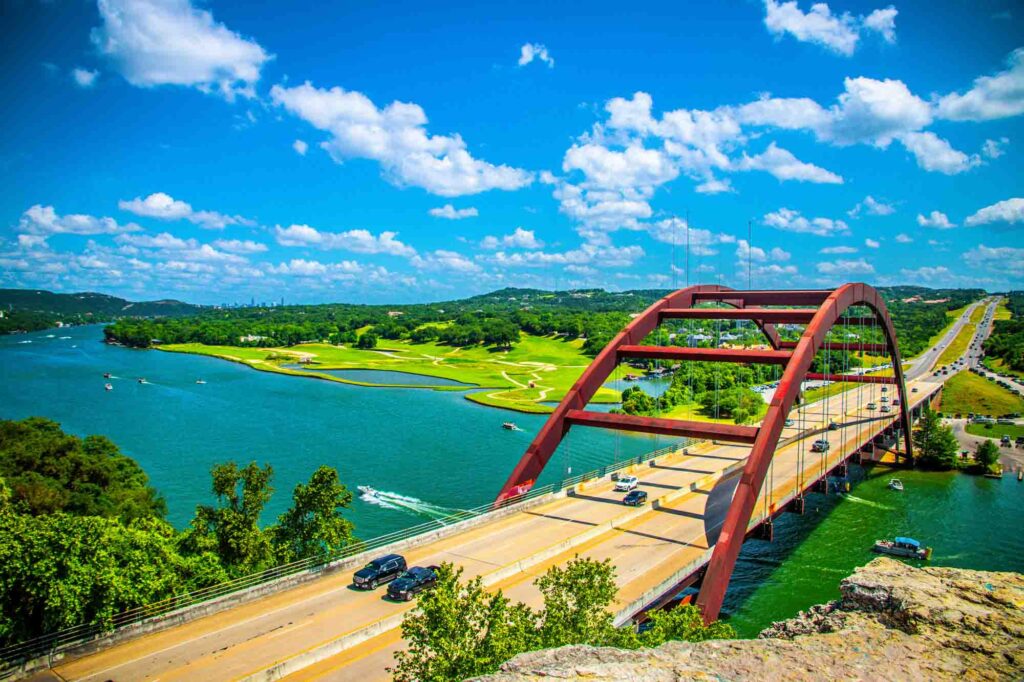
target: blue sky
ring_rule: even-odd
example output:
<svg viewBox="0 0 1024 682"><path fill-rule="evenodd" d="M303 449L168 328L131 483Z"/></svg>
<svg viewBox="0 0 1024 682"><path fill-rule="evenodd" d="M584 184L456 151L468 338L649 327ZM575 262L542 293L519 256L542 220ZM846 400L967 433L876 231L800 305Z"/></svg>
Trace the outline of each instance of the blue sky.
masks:
<svg viewBox="0 0 1024 682"><path fill-rule="evenodd" d="M585 16L552 3L387 4L146 0L13 0L4 6L0 167L0 286L102 291L132 298L174 297L205 303L257 300L401 302L453 298L506 286L638 288L706 281L745 287L749 253L754 287L815 287L847 282L1024 288L1024 115L1024 9L1012 2L793 2L649 3L625 13L620 3L588 3ZM690 237L689 275L684 270L686 232Z"/></svg>

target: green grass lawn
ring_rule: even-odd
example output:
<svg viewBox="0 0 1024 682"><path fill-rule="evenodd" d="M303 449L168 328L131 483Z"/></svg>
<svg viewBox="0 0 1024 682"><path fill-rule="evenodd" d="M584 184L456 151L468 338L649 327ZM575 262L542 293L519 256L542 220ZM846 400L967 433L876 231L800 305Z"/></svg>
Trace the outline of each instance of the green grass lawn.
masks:
<svg viewBox="0 0 1024 682"><path fill-rule="evenodd" d="M1024 435L1024 426L1016 425L1001 425L997 424L989 425L970 423L964 429L970 434L998 439L1004 435L1008 435L1013 439Z"/></svg>
<svg viewBox="0 0 1024 682"><path fill-rule="evenodd" d="M994 315L994 320L1006 320L1011 319L1012 315L1007 306L1008 298L1003 298L997 306Z"/></svg>
<svg viewBox="0 0 1024 682"><path fill-rule="evenodd" d="M969 323L976 326L981 320L987 308L987 305L979 305L972 313L969 319Z"/></svg>
<svg viewBox="0 0 1024 682"><path fill-rule="evenodd" d="M1024 400L984 378L965 371L957 374L945 382L941 397L941 411L945 413L970 413L996 415L1019 412L1024 412Z"/></svg>
<svg viewBox="0 0 1024 682"><path fill-rule="evenodd" d="M519 342L510 350L483 347L457 348L430 343L413 344L409 342L381 340L374 351L316 343L283 348L247 348L193 344L171 344L160 346L160 350L208 355L241 363L258 370L371 386L380 385L334 376L317 370L340 369L368 369L404 372L458 381L469 385L467 389L494 389L467 393L466 398L482 404L528 412L547 413L553 408L543 403L560 400L592 359L581 352L582 340L565 341L557 337L538 337L524 334ZM608 389L601 389L594 402L619 402L619 393ZM409 387L439 390L466 390L459 387L413 385ZM283 367L307 359L301 368ZM395 382L386 385L402 385L398 377Z"/></svg>
<svg viewBox="0 0 1024 682"><path fill-rule="evenodd" d="M939 367L950 364L964 355L977 329L977 325L970 321L961 330L950 344L940 355L936 363ZM974 313L983 312L981 307ZM972 313L972 322L975 315Z"/></svg>
<svg viewBox="0 0 1024 682"><path fill-rule="evenodd" d="M923 348L921 352L922 353L935 346L941 339L952 327L956 321L971 304L969 304L960 308L946 313L947 317L947 324L938 332L931 337L928 342Z"/></svg>

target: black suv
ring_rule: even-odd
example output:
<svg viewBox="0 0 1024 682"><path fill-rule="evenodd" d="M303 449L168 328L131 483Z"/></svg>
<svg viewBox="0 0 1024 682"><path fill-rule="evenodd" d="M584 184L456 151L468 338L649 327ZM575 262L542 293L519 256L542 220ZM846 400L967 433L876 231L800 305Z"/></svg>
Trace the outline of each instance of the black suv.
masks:
<svg viewBox="0 0 1024 682"><path fill-rule="evenodd" d="M389 585L387 593L388 597L397 601L410 601L417 593L435 586L437 579L437 565L427 567L414 567L405 572Z"/></svg>
<svg viewBox="0 0 1024 682"><path fill-rule="evenodd" d="M623 499L623 504L630 506L641 506L646 503L648 495L646 491L638 490L633 489Z"/></svg>
<svg viewBox="0 0 1024 682"><path fill-rule="evenodd" d="M380 584L393 580L404 572L407 567L406 560L401 555L390 554L375 559L354 574L353 581L353 586L365 589L374 589Z"/></svg>

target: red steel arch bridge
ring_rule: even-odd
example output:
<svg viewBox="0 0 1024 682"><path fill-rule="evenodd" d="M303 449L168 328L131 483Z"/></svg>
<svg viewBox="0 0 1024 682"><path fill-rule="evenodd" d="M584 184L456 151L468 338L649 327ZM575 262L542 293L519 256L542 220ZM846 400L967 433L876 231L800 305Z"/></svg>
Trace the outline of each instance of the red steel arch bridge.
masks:
<svg viewBox="0 0 1024 682"><path fill-rule="evenodd" d="M500 491L495 504L503 504L528 492L572 427L591 427L746 444L751 448L703 578L697 602L708 621L717 618L752 515L789 414L800 397L802 383L809 380L894 384L898 392L899 432L911 433L910 403L895 331L882 297L872 286L853 282L831 290L735 290L716 285L700 285L681 289L655 302L613 338L571 388L528 448ZM652 359L682 362L749 363L778 365L784 368L766 413L759 426L750 426L590 411L587 405L621 362L633 359ZM759 327L766 341L765 349L706 348L641 344L665 320L696 320L750 320ZM811 371L816 354L831 351L865 352L889 357L893 376ZM871 327L880 330L885 343L833 341L829 333L836 328ZM797 341L783 341L775 325L804 325ZM896 456L912 460L911 439L904 437L904 451Z"/></svg>

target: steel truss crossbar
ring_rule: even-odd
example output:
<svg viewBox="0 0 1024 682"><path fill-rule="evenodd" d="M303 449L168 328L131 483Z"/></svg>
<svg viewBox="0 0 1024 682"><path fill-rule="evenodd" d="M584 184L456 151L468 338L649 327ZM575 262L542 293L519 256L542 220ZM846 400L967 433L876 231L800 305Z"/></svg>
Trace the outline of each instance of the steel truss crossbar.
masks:
<svg viewBox="0 0 1024 682"><path fill-rule="evenodd" d="M829 349L833 352L840 351L873 353L878 354L884 354L888 352L888 348L885 344L865 343L829 343ZM780 348L785 349L795 349L799 343L794 341L780 341Z"/></svg>
<svg viewBox="0 0 1024 682"><path fill-rule="evenodd" d="M637 358L736 363L786 364L792 356L792 351L707 348L690 348L667 346L651 346L623 345L616 350L619 358Z"/></svg>
<svg viewBox="0 0 1024 682"><path fill-rule="evenodd" d="M625 429L646 428L650 432L711 436L712 424L699 426L705 433L698 435L684 421L668 426L669 419L634 418L588 413L585 407L614 371L622 357L780 364L785 366L764 418L751 439L751 448L708 564L697 602L709 623L718 616L737 557L747 533L749 522L788 415L799 395L802 381L819 376L809 372L817 351L825 349L827 332L836 325L876 325L884 337L884 347L892 363L894 377L884 377L881 383L895 383L900 397L900 429L904 435L907 459L912 459L909 404L896 336L884 302L873 286L855 282L830 291L738 291L716 285L702 285L681 289L659 300L634 319L601 351L560 402L511 473L495 501L496 506L531 489L573 424ZM639 345L657 326L668 310L690 309L702 301L715 301L740 309L750 306L818 306L794 346L784 349L770 320L753 317L774 351L649 347ZM869 309L871 317L845 317L847 311ZM734 430L733 436L749 438L751 432ZM855 381L842 375L829 375L832 380ZM829 341L829 350L838 347Z"/></svg>
<svg viewBox="0 0 1024 682"><path fill-rule="evenodd" d="M814 380L838 382L863 383L872 384L888 384L892 385L897 383L895 377L891 376L838 374L828 373L807 373L806 380Z"/></svg>
<svg viewBox="0 0 1024 682"><path fill-rule="evenodd" d="M756 440L758 428L731 424L689 421L621 414L615 414L572 409L566 416L568 424L672 436L726 441L747 444L751 444Z"/></svg>
<svg viewBox="0 0 1024 682"><path fill-rule="evenodd" d="M665 319L760 320L775 323L805 324L810 322L816 312L816 309L779 309L757 308L686 308L684 309L667 309L660 312L660 318Z"/></svg>

